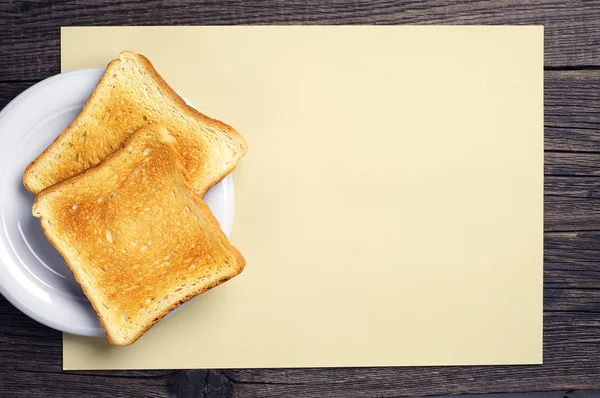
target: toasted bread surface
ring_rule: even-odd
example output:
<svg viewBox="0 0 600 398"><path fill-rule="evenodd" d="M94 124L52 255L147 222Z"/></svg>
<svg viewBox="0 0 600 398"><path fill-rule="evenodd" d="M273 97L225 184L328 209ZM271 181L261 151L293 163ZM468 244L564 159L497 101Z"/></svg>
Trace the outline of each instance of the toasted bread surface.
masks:
<svg viewBox="0 0 600 398"><path fill-rule="evenodd" d="M43 190L34 202L33 215L41 218L42 228L49 239L65 259L97 313L111 343L117 345L129 345L173 309L193 297L233 277L242 271L246 262L223 233L210 210L190 184L176 140L162 126L150 125L132 134L123 147L115 152L98 165L74 177Z"/></svg>
<svg viewBox="0 0 600 398"><path fill-rule="evenodd" d="M81 112L65 131L36 159L26 169L23 179L24 186L36 195L43 189L73 176L99 163L122 145L128 136L138 129L150 124L159 124L167 128L178 141L184 163L195 191L201 195L235 168L237 161L246 153L246 142L232 127L204 115L187 105L184 100L171 89L144 56L128 51L124 51L108 65L105 73Z"/></svg>

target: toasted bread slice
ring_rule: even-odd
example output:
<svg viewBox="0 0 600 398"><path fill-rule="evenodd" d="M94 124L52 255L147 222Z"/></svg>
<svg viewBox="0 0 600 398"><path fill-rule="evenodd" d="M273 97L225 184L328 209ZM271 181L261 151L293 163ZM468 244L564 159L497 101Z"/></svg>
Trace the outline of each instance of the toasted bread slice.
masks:
<svg viewBox="0 0 600 398"><path fill-rule="evenodd" d="M194 190L201 195L235 168L238 160L245 154L247 146L244 140L232 127L204 115L187 105L165 82L145 57L129 51L125 51L108 65L105 73L81 112L66 130L36 159L28 166L24 174L23 182L27 189L36 194L47 187L71 177L99 163L123 144L128 135L147 124L161 124L177 139Z"/></svg>
<svg viewBox="0 0 600 398"><path fill-rule="evenodd" d="M231 245L208 207L194 191L188 180L175 140L163 127L152 125L138 131L129 138L124 146L99 165L63 182L54 185L40 192L33 206L33 215L41 218L41 225L47 237L63 256L97 313L111 343L117 345L129 345L173 309L193 297L233 277L242 271L245 261L239 252Z"/></svg>

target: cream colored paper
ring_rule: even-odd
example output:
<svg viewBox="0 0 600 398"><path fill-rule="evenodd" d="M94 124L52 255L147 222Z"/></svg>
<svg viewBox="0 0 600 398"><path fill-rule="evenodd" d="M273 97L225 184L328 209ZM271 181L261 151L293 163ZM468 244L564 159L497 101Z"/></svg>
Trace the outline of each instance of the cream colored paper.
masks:
<svg viewBox="0 0 600 398"><path fill-rule="evenodd" d="M124 48L145 54L173 88L206 114L231 124L246 137L250 149L234 174L236 205L233 241L248 261L243 274L198 298L128 348L110 347L105 340L64 335L64 369L295 367L498 364L533 364L542 362L543 181L543 27L438 27L434 26L256 27L160 27L62 28L62 71L104 66Z"/></svg>

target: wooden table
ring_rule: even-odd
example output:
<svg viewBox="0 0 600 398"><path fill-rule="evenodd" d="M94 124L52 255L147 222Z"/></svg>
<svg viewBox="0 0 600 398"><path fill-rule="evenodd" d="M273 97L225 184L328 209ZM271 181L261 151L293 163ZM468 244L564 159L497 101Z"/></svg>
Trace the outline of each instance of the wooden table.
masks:
<svg viewBox="0 0 600 398"><path fill-rule="evenodd" d="M38 1L0 1L0 108L25 89L40 80L60 72L60 26L73 25L260 24L543 24L545 29L545 223L544 322L544 366L498 366L336 369L279 369L267 370L62 372L61 334L29 319L0 296L0 396L7 397L177 396L194 397L277 397L290 396L313 397L390 397L394 396L600 388L600 1L441 1L338 1L322 2L314 0L272 1L253 0L171 1L136 0L120 5L114 0L92 5L70 0L48 5Z"/></svg>

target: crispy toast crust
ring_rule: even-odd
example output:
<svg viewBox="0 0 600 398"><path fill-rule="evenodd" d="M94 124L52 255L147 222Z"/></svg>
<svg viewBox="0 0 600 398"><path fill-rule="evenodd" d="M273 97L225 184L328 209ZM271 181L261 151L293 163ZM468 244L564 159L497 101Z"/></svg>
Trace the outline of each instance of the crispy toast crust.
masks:
<svg viewBox="0 0 600 398"><path fill-rule="evenodd" d="M148 126L132 135L121 149L112 154L101 163L72 178L54 185L42 191L35 201L32 212L34 216L41 218L41 224L45 234L63 257L95 309L110 342L115 345L128 345L135 341L171 311L186 301L232 278L243 270L245 261L241 254L234 248L221 230L218 222L200 196L195 193L177 149L177 143L161 126ZM109 242L89 244L96 236L86 236L86 215L92 215L100 223L93 226L113 228L109 223L110 213L99 211L98 204L105 201L95 198L103 192L110 191L119 196L124 183L111 173L102 174L106 170L111 171L114 166L119 173L138 176L142 173L145 159L130 160L132 149L139 142L143 133L167 147L169 162L165 167L174 166L178 183L169 185L169 189L181 187L183 200L189 199L197 207L184 216L199 219L197 227L202 227L202 233L191 236L192 241L203 247L204 259L192 258L194 264L205 261L206 256L216 259L207 266L219 270L211 274L194 265L195 275L184 280L194 283L190 289L172 292L177 285L170 285L170 290L151 290L153 295L167 293L167 300L162 299L148 305L148 311L154 311L151 318L143 318L130 334L126 333L127 329L119 324L114 308L122 312L129 311L141 302L148 303L148 298L135 292L131 295L120 292L114 301L107 300L109 307L103 302L108 296L103 290L110 289L106 282L116 283L127 282L128 272L137 261L128 262L126 271L117 268L114 279L102 279L103 256L120 235L110 233ZM178 260L177 266L169 268L169 275L192 269L186 264L188 257L178 257L176 252L174 259ZM90 207L91 211L69 219L63 216L65 209L78 210L78 205L72 205L73 200L82 200L80 212ZM137 200L125 191L126 201L123 205L135 208ZM89 251L96 260L83 263L79 250L85 253ZM159 175L151 175L150 186L159 185L165 180ZM166 248L151 255L169 256L173 253ZM169 282L154 278L144 282L162 285ZM153 272L158 268L146 265L144 271ZM98 185L99 191L87 192L87 188ZM218 258L222 263L214 265ZM101 214L107 219L99 219Z"/></svg>
<svg viewBox="0 0 600 398"><path fill-rule="evenodd" d="M23 178L23 184L32 193L37 194L43 189L83 171L90 166L98 164L109 154L123 145L124 139L112 147L99 154L91 154L81 153L81 162L91 161L91 165L81 167L77 164L73 165L74 169L69 175L65 175L65 170L60 169L59 163L64 164L64 161L58 162L53 160L52 154L57 154L59 159L61 153L67 151L58 147L62 144L69 144L81 121L95 112L104 112L101 93L118 71L119 65L127 59L131 59L141 66L163 93L186 115L211 129L216 131L237 149L230 159L220 159L216 172L212 178L204 180L209 173L198 164L188 165L188 171L192 174L190 178L196 192L202 195L215 184L232 171L236 167L239 160L247 152L247 144L242 136L232 127L218 120L208 117L190 106L172 89L158 73L149 60L140 54L125 50L114 60L109 63L105 72L78 116L38 157L27 166ZM37 175L47 173L43 170L50 170L50 175L42 178ZM187 159L188 163L194 163L194 159ZM194 134L194 131L181 134ZM144 126L135 126L136 130ZM151 121L147 124L157 123Z"/></svg>
<svg viewBox="0 0 600 398"><path fill-rule="evenodd" d="M138 59L140 62L144 64L148 71L163 89L168 92L172 100L177 103L180 107L185 109L191 115L203 120L208 124L212 124L234 136L240 141L243 142L243 147L247 149L247 145L244 139L234 128L219 120L208 117L186 103L166 82L158 73L147 57L128 50L125 50L121 53ZM119 61L119 59L115 59L110 63Z"/></svg>

